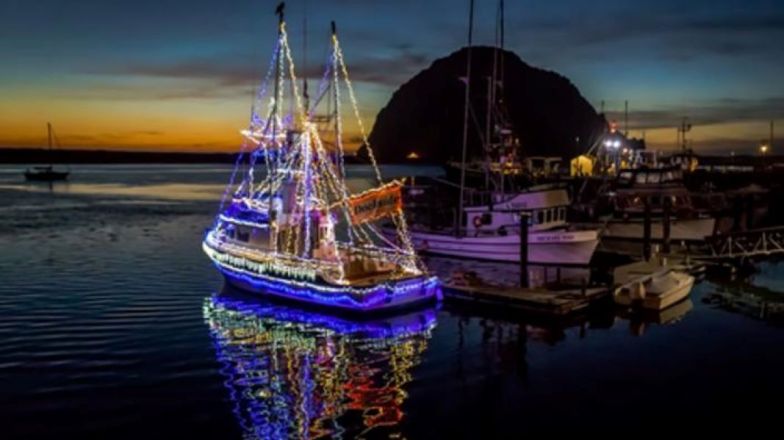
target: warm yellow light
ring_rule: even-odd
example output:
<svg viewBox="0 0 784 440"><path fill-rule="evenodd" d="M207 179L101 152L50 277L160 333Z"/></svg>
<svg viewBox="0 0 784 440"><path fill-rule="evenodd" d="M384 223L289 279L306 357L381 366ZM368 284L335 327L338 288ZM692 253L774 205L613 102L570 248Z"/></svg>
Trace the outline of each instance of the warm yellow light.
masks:
<svg viewBox="0 0 784 440"><path fill-rule="evenodd" d="M764 144L760 146L760 150L761 154L765 155L767 153L768 149L768 145Z"/></svg>
<svg viewBox="0 0 784 440"><path fill-rule="evenodd" d="M420 158L420 156L414 151L412 151L405 157L410 160L415 160Z"/></svg>

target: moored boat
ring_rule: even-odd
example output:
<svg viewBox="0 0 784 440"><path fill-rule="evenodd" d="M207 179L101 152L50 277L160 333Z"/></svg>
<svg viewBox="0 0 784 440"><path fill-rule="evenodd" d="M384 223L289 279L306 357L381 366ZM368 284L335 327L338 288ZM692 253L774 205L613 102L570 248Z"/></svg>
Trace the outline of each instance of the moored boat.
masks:
<svg viewBox="0 0 784 440"><path fill-rule="evenodd" d="M24 173L25 179L28 181L38 181L45 182L62 181L67 179L71 171L60 171L56 170L51 162L54 134L51 123L47 123L48 147L47 153L50 161L49 165L45 166L35 166L27 169Z"/></svg>
<svg viewBox="0 0 784 440"><path fill-rule="evenodd" d="M688 297L695 280L695 276L665 267L652 273L645 273L636 275L629 273L618 287L614 291L613 296L616 304L629 307L639 307L652 310L662 310L679 302Z"/></svg>
<svg viewBox="0 0 784 440"><path fill-rule="evenodd" d="M669 217L670 229L668 238L674 242L696 242L703 243L707 237L713 235L716 227L716 219L708 213L701 212L695 208L690 194L682 181L683 170L679 167L667 167L663 168L642 168L621 170L617 179L617 188L607 195L616 215L606 220L606 228L603 234L603 240L642 241L644 237L644 216L649 214L651 225L651 240L660 241L664 239L665 225L665 217Z"/></svg>
<svg viewBox="0 0 784 440"><path fill-rule="evenodd" d="M566 189L542 185L510 196L502 196L494 204L467 206L464 210L465 223L462 227L463 233L457 234L451 229L438 230L414 224L410 229L411 237L415 248L420 252L437 255L495 261L515 262L520 260L520 215L528 215L528 233L527 262L537 264L588 265L599 242L599 230L595 228L587 229L577 229L565 220L569 199Z"/></svg>
<svg viewBox="0 0 784 440"><path fill-rule="evenodd" d="M437 255L495 261L517 262L523 259L530 263L564 265L585 265L589 263L599 242L599 230L594 228L579 230L567 223L566 215L570 202L566 189L552 186L531 187L531 178L557 170L557 161L552 158L532 157L525 158L519 137L509 119L505 103L505 90L502 76L503 52L496 46L486 90L486 109L481 115L484 125L483 133L478 133L482 146L480 155L468 156L469 121L472 84L470 53L470 32L465 81L465 98L461 160L449 162L446 175L459 174L440 184L459 189L459 194L450 194L448 198L456 201L455 206L435 206L443 203L438 194L428 196L423 188L409 188L409 195L416 191L422 201L423 213L409 212L413 220L410 235L414 247L421 252ZM526 236L521 238L521 215L527 215ZM499 35L503 33L503 13L499 17ZM527 243L527 255L521 255L521 243Z"/></svg>

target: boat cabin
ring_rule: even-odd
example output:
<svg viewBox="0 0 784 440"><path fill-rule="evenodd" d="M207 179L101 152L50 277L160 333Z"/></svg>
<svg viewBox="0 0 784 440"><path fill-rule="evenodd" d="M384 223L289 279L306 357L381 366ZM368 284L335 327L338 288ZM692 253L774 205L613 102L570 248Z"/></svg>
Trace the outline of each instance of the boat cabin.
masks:
<svg viewBox="0 0 784 440"><path fill-rule="evenodd" d="M497 232L510 229L516 229L519 225L521 212L527 213L529 217L529 227L533 230L548 230L567 226L567 208L570 202L567 191L561 188L537 189L532 187L529 191L517 194L505 200L501 200L489 206L473 206L465 208L465 226L469 233L492 232Z"/></svg>

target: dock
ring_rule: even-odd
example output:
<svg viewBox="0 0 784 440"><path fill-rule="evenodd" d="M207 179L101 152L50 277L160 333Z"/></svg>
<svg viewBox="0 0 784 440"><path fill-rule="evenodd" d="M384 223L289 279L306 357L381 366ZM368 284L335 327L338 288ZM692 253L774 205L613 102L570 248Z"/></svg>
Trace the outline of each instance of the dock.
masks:
<svg viewBox="0 0 784 440"><path fill-rule="evenodd" d="M495 286L484 284L447 283L443 286L444 296L447 301L456 301L464 303L474 303L507 307L534 314L562 317L584 309L596 302L609 297L610 290L607 286L591 287L567 287L556 289L549 289L544 287L526 288L506 286Z"/></svg>

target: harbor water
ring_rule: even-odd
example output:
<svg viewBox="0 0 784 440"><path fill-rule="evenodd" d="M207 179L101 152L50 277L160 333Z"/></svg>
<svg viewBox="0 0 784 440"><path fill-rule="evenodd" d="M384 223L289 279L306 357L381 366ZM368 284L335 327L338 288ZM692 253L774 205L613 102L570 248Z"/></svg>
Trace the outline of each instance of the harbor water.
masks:
<svg viewBox="0 0 784 440"><path fill-rule="evenodd" d="M758 263L755 272L745 277L712 275L697 283L689 300L656 314L630 315L607 304L569 318L553 321L508 311L443 304L394 316L357 320L223 290L221 278L201 250L201 238L217 212L232 167L217 165L74 165L70 184L24 184L20 166L0 166L0 389L1 438L407 438L519 438L530 433L612 433L697 431L703 434L741 428L746 433L777 426L784 389L784 261ZM446 278L456 270L476 270L488 279L516 281L516 266L429 259L428 266ZM350 185L360 187L371 174L369 168L349 167ZM384 173L402 175L433 170L389 168Z"/></svg>

